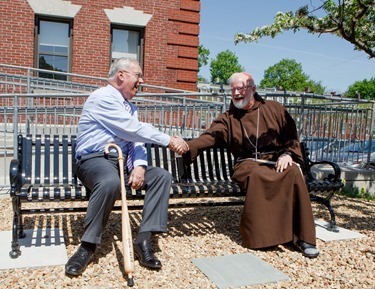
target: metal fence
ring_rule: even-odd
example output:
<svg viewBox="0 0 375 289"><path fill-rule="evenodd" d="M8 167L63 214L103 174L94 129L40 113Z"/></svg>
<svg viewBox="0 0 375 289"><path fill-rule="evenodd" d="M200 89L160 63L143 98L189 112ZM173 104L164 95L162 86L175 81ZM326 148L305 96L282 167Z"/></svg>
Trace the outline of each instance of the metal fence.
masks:
<svg viewBox="0 0 375 289"><path fill-rule="evenodd" d="M1 121L0 132L0 152L3 157L3 161L0 165L0 186L9 186L8 174L9 162L14 156L17 144L17 133L61 135L72 135L77 134L77 126L83 105L90 92L105 84L105 79L95 78L73 74L66 74L67 81L36 78L35 73L42 70L4 65L0 65L0 117ZM278 101L286 107L296 122L301 141L307 141L313 160L320 159L329 159L339 162L349 162L349 157L353 160L365 157L365 162L370 160L370 152L349 156L339 153L342 147L357 143L364 142L372 144L374 117L374 103L369 101L349 99L332 96L327 96L285 91L281 92L265 90L259 92L264 98ZM192 92L148 85L143 85L141 90L133 100L138 107L140 120L152 124L160 130L168 134L191 138L197 136L221 113L227 109L230 101L230 96L225 89L220 92Z"/></svg>

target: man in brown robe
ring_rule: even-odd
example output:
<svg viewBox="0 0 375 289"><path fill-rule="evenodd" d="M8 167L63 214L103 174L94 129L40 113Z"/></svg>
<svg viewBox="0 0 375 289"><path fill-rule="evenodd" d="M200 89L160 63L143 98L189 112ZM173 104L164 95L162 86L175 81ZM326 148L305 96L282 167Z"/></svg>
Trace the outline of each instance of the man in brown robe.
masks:
<svg viewBox="0 0 375 289"><path fill-rule="evenodd" d="M190 151L183 156L186 162L192 162L204 149L220 145L226 145L236 159L232 180L238 183L247 192L240 227L240 232L242 236L242 245L248 248L255 249L275 246L293 241L296 246L306 256L312 258L316 257L320 254L316 247L316 237L314 220L307 187L300 166L302 159L296 126L294 120L282 105L275 101L264 101L256 91L253 78L246 72L232 74L229 80L232 90L232 99L229 110L219 116L204 133L197 138L188 142Z"/></svg>

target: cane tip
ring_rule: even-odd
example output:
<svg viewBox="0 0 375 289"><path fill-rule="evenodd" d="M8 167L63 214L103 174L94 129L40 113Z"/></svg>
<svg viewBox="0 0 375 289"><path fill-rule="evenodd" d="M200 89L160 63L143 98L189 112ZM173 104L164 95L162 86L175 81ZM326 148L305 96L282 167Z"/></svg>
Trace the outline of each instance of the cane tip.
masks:
<svg viewBox="0 0 375 289"><path fill-rule="evenodd" d="M129 277L127 283L129 287L133 287L134 285L134 281L132 277L130 279Z"/></svg>

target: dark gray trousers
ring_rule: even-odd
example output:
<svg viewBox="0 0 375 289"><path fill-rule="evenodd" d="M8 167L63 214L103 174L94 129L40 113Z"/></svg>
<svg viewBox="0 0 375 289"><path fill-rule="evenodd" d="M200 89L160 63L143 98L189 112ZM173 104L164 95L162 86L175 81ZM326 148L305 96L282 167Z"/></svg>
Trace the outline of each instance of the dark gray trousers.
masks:
<svg viewBox="0 0 375 289"><path fill-rule="evenodd" d="M121 188L119 173L117 156L111 156L106 157L102 154L95 153L90 155L84 156L76 162L76 174L81 181L91 192L84 225L84 233L80 241L88 242L98 244L100 243L103 231L116 200L120 196ZM149 231L154 233L167 231L168 203L171 184L171 176L169 172L161 168L148 166L146 170L144 184L142 189L146 190L146 193L139 232L145 232ZM125 184L127 184L129 177L126 168L126 160L124 163Z"/></svg>

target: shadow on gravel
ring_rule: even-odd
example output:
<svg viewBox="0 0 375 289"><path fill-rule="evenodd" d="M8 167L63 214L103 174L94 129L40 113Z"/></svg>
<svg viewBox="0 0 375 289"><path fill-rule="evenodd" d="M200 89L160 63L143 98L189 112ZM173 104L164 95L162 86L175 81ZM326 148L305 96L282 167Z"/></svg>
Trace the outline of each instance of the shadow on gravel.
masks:
<svg viewBox="0 0 375 289"><path fill-rule="evenodd" d="M367 201L360 199L338 196L334 203L337 219L337 224L340 226L350 230L360 231L365 230L375 231L375 201Z"/></svg>
<svg viewBox="0 0 375 289"><path fill-rule="evenodd" d="M241 245L241 239L239 231L239 226L243 205L236 206L210 207L206 206L202 207L170 209L168 219L168 235L173 237L194 236L200 236L214 233L226 235L236 243ZM336 213L336 218L338 226L351 230L361 231L362 230L370 230L375 231L375 202L368 202L361 199L356 199L339 196L335 196L332 202ZM24 229L52 227L63 229L65 238L66 245L78 245L83 232L84 219L85 213L63 214L29 215L24 216ZM122 240L121 231L121 212L115 210L110 216L108 223L103 234L102 243L117 240ZM130 211L130 218L133 236L136 236L142 217L141 211ZM329 220L329 215L327 209L323 206L313 203L313 210L315 218Z"/></svg>
<svg viewBox="0 0 375 289"><path fill-rule="evenodd" d="M241 246L241 237L239 231L240 220L243 206L240 205L236 206L182 208L169 210L168 225L168 236L174 237L195 236L201 236L209 234L222 234L228 237L234 242ZM366 201L359 199L355 199L339 196L335 196L333 203L336 214L336 218L338 226L351 230L361 231L366 230L375 231L375 203ZM66 214L26 215L24 218L24 228L27 229L52 227L62 229L64 233L65 245L75 252L79 244L83 231L85 213L72 213ZM115 210L110 216L108 223L103 234L102 241L97 250L93 262L97 263L100 258L104 258L111 252L114 247L118 263L123 273L124 271L122 248L121 212ZM142 217L142 211L130 211L130 218L133 237L136 236ZM330 219L325 207L316 204L313 204L314 217L326 220ZM156 237L154 247L156 252L160 251L158 244L158 237ZM74 253L70 250L68 257ZM372 250L369 254L375 254Z"/></svg>
<svg viewBox="0 0 375 289"><path fill-rule="evenodd" d="M232 240L238 244L241 244L241 239L239 231L240 219L243 206L212 207L202 207L179 210L170 210L169 217L169 235L181 237L184 236L198 236L210 234L222 234L229 237Z"/></svg>

